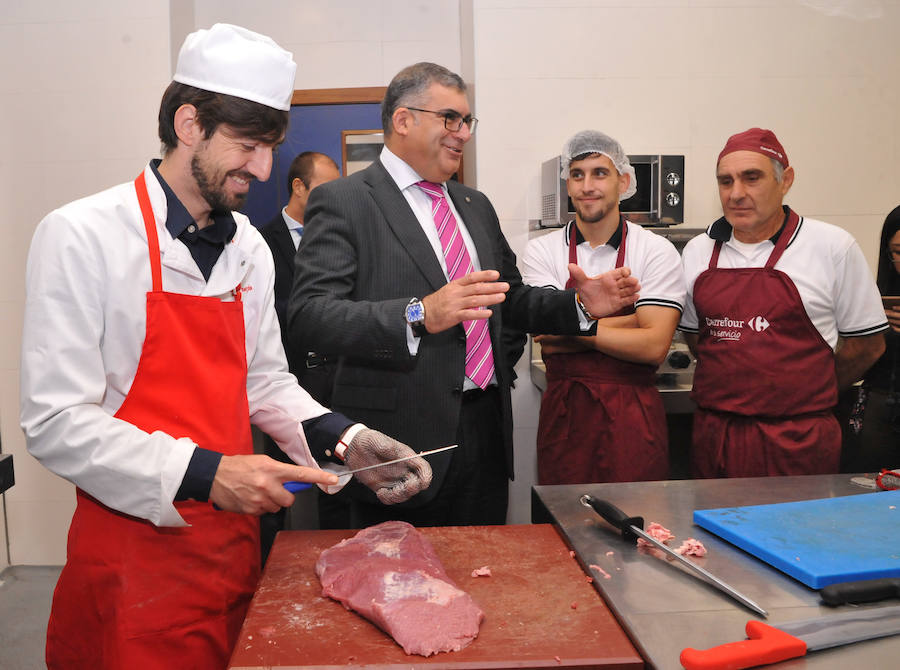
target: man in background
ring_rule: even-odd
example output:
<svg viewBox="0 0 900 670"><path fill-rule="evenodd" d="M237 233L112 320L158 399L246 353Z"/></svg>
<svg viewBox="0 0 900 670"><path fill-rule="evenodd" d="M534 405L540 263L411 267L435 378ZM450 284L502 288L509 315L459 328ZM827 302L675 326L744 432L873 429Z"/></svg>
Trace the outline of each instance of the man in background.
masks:
<svg viewBox="0 0 900 670"><path fill-rule="evenodd" d="M689 296L680 326L697 358L692 395L696 403L691 461L694 477L736 477L838 473L841 451L841 430L834 413L839 391L859 380L885 349L883 333L888 327L879 294L864 256L852 236L835 226L801 216L782 203L796 176L783 147L771 130L753 128L729 137L717 160L716 173L723 216L685 246L682 257Z"/></svg>
<svg viewBox="0 0 900 670"><path fill-rule="evenodd" d="M324 357L312 352L294 350L287 335L287 305L294 279L294 259L297 247L302 236L304 213L310 192L318 185L341 177L338 167L328 155L308 150L295 157L289 166L287 181L290 196L287 204L278 215L259 230L271 249L275 267L274 299L289 369L313 398L323 405L328 405L334 365ZM266 561L277 532L285 528L288 508L282 508L275 512L260 517L260 533L262 562ZM332 499L341 494L313 493L300 493L306 501L311 501L311 496L318 496L318 514L322 514L325 509L335 508L336 513L346 509L346 505ZM287 457L273 440L266 435L264 443L264 454L283 462ZM331 526L342 526L341 521L334 521Z"/></svg>
<svg viewBox="0 0 900 670"><path fill-rule="evenodd" d="M654 480L666 479L669 474L668 438L665 411L656 383L656 370L667 354L684 305L685 289L679 254L669 240L624 219L618 204L638 190L634 170L619 142L600 132L588 129L572 136L563 147L560 167L577 217L564 228L530 240L522 257L523 279L527 284L563 289L576 285L567 267L574 263L592 275L627 265L641 284L641 296L637 303L598 321L596 332L590 336L538 335L546 367L547 387L542 396L537 438L538 482L543 485Z"/></svg>
<svg viewBox="0 0 900 670"><path fill-rule="evenodd" d="M300 347L339 357L331 405L423 450L458 443L458 448L430 457L436 484L401 508L388 509L357 486L353 492L353 526L367 526L394 517L418 525L503 524L506 520L509 478L513 472L512 414L510 396L513 359L503 332L508 325L522 331L574 334L591 329L591 314L604 315L634 302L638 285L624 268L591 279L575 267L577 292L524 286L492 205L483 193L452 180L477 121L471 113L463 79L440 65L420 62L399 72L390 82L381 108L385 145L378 160L363 171L318 187L309 198L304 235L298 250L295 284L289 307L289 335Z"/></svg>
<svg viewBox="0 0 900 670"><path fill-rule="evenodd" d="M275 305L290 370L297 376L306 390L319 402L327 405L328 400L332 366L328 365L327 359L312 352L295 351L287 335L287 306L294 280L294 257L303 232L303 220L310 192L319 185L340 177L339 168L329 156L319 152L307 151L295 157L289 168L287 179L290 195L288 203L277 216L259 230L271 249L275 266Z"/></svg>

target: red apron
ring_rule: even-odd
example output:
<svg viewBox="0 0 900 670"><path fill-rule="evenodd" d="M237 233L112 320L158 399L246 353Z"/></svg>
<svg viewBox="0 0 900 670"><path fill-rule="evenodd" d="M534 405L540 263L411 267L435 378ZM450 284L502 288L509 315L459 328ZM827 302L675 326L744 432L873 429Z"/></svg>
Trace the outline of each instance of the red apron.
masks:
<svg viewBox="0 0 900 670"><path fill-rule="evenodd" d="M189 527L157 527L147 521L112 510L78 489L77 506L69 531L67 562L56 587L48 630L47 661L49 669L220 669L226 666L259 576L258 518L214 509L211 503L179 502L175 505ZM239 285L232 303L220 299L163 292L156 226L142 173L135 182L147 233L153 288L147 295L147 321L145 339L134 381L116 416L148 432L162 431L176 437L189 437L203 447L228 455L252 453L246 383L247 375L243 314Z"/></svg>
<svg viewBox="0 0 900 670"><path fill-rule="evenodd" d="M708 269L698 276L693 290L699 325L698 362L691 394L698 407L694 417L692 467L694 477L735 477L837 473L839 465L841 434L832 410L838 399L833 351L809 319L796 286L785 273L774 268L799 225L799 215L788 209L787 221L764 268L723 269L717 267L722 241L716 241Z"/></svg>
<svg viewBox="0 0 900 670"><path fill-rule="evenodd" d="M543 356L546 367L547 387L542 397L537 438L538 480L541 485L658 480L667 478L669 473L667 427L662 399L656 387L656 366L623 361L598 351L587 351L574 354L555 354ZM624 264L627 226L623 216L620 221L622 233L615 268ZM573 221L569 241L569 263L577 263L576 226ZM634 313L634 306L620 311L616 316ZM565 288L574 288L574 280L570 277Z"/></svg>

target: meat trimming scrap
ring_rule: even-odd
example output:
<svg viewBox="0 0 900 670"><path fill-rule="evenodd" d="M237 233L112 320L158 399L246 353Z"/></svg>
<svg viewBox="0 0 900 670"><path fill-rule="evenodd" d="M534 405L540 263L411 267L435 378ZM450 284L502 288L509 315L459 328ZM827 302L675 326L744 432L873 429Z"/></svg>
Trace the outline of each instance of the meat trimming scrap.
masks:
<svg viewBox="0 0 900 670"><path fill-rule="evenodd" d="M478 634L484 613L468 594L457 587L447 575L432 545L419 531L406 522L390 521L366 529L322 552L316 564L316 571L323 588L323 595L330 597L368 619L390 635L407 653L427 656L440 652L460 650L469 644Z"/></svg>

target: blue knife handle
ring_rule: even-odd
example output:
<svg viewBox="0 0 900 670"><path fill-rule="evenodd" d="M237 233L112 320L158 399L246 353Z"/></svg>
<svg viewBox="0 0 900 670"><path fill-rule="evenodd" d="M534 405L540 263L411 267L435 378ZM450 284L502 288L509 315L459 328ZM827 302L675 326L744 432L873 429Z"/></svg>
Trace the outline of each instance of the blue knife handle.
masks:
<svg viewBox="0 0 900 670"><path fill-rule="evenodd" d="M309 483L293 481L289 481L283 483L284 488L291 493L295 493L304 490L310 489L313 485Z"/></svg>
<svg viewBox="0 0 900 670"><path fill-rule="evenodd" d="M820 594L824 602L828 605L833 606L850 603L860 603L871 602L891 598L900 598L900 578L880 578L874 579L847 582L832 584L821 589Z"/></svg>

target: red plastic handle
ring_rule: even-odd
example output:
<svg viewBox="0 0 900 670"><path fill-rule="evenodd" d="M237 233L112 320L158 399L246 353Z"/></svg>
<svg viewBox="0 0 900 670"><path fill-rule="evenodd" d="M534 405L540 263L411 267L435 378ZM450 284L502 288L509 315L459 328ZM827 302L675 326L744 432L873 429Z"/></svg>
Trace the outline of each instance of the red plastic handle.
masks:
<svg viewBox="0 0 900 670"><path fill-rule="evenodd" d="M784 660L805 655L807 650L806 643L800 639L757 620L750 620L745 627L747 635L750 639L721 645L704 650L686 648L681 652L680 661L686 670L735 670L774 663Z"/></svg>

